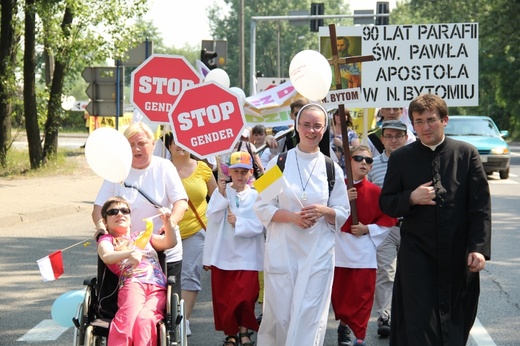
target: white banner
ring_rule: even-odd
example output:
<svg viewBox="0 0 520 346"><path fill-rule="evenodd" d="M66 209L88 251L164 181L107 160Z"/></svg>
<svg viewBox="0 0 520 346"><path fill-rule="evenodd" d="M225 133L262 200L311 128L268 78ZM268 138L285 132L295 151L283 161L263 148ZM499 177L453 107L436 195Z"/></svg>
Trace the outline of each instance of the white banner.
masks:
<svg viewBox="0 0 520 346"><path fill-rule="evenodd" d="M360 87L362 92L361 101L354 106L361 107L404 107L419 94L428 93L437 94L445 100L449 106L478 106L478 23L455 23L451 24L403 25L337 27L337 37L347 37L349 44L348 55L374 55L375 61L342 66L342 79L348 80L348 87ZM320 27L320 52L330 59L330 35L327 27ZM359 80L358 74L362 75L360 85L355 85Z"/></svg>

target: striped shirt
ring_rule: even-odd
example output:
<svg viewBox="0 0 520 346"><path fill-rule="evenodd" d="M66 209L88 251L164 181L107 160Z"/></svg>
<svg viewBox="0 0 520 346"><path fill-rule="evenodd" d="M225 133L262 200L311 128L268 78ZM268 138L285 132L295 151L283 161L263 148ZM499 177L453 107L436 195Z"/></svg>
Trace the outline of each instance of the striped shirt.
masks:
<svg viewBox="0 0 520 346"><path fill-rule="evenodd" d="M372 168L368 174L367 177L368 180L381 188L382 188L387 169L388 161L389 157L386 154L386 150L384 150L383 153L375 157L374 156L374 161L372 165Z"/></svg>

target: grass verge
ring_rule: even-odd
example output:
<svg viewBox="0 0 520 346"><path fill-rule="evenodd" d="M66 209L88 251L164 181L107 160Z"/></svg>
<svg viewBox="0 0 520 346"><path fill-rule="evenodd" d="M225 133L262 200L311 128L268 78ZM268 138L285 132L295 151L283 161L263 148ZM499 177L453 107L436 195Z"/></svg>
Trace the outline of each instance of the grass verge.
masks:
<svg viewBox="0 0 520 346"><path fill-rule="evenodd" d="M58 150L56 157L51 158L41 167L37 169L31 169L28 150L13 149L11 148L7 154L7 163L5 167L0 167L0 177L17 179L22 178L33 178L58 175L68 175L76 173L84 167L84 149L67 149L63 148Z"/></svg>

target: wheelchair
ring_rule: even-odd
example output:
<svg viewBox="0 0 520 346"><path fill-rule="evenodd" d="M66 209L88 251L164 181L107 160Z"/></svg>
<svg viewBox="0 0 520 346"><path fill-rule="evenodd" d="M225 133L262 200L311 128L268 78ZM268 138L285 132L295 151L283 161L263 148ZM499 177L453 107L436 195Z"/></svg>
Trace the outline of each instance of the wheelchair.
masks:
<svg viewBox="0 0 520 346"><path fill-rule="evenodd" d="M74 329L74 337L73 346L99 346L106 345L110 323L117 309L118 277L107 268L105 264L98 256L97 271L97 276L91 279L86 279L83 283L86 287L86 292L83 303L79 304L76 315L73 319ZM166 312L164 319L158 323L158 346L187 346L186 321L184 317L185 311L185 305L184 300L179 298L179 294L174 292L172 288L176 281L176 277L168 277ZM159 252L159 257L164 271L166 272L165 255Z"/></svg>

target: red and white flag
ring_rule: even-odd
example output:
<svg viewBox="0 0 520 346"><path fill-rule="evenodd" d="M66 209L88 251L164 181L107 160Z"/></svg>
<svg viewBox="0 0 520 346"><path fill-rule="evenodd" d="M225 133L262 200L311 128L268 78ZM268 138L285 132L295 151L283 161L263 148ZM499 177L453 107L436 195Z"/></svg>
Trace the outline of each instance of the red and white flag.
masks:
<svg viewBox="0 0 520 346"><path fill-rule="evenodd" d="M64 273L62 257L62 250L59 250L45 257L38 260L37 261L38 266L44 282L56 280L58 278Z"/></svg>

